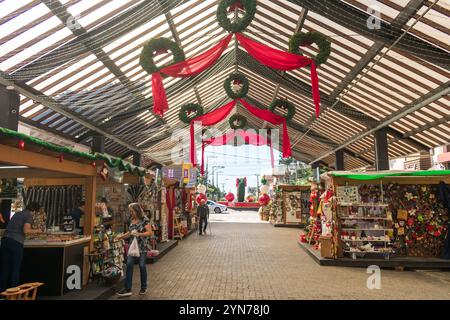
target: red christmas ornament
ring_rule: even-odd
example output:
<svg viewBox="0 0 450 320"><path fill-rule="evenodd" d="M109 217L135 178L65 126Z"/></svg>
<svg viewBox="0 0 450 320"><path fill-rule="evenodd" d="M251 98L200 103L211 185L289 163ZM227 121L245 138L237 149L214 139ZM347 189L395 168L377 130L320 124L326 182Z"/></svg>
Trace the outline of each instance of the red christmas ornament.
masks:
<svg viewBox="0 0 450 320"><path fill-rule="evenodd" d="M428 232L433 232L434 230L433 226L431 225L427 225L427 227L426 227Z"/></svg>
<svg viewBox="0 0 450 320"><path fill-rule="evenodd" d="M20 150L24 150L25 148L25 142L22 140L21 139L18 143L18 146Z"/></svg>
<svg viewBox="0 0 450 320"><path fill-rule="evenodd" d="M234 194L230 192L225 196L225 198L228 202L232 202L235 198Z"/></svg>
<svg viewBox="0 0 450 320"><path fill-rule="evenodd" d="M92 167L95 168L96 168L96 163L94 160L91 164Z"/></svg>
<svg viewBox="0 0 450 320"><path fill-rule="evenodd" d="M232 12L237 10L238 9L244 10L244 6L240 0L237 1L230 5L228 12Z"/></svg>
<svg viewBox="0 0 450 320"><path fill-rule="evenodd" d="M204 200L205 200L206 203L207 199L207 198L205 194L199 194L198 196L197 194L196 200L197 204L201 204L201 201Z"/></svg>
<svg viewBox="0 0 450 320"><path fill-rule="evenodd" d="M413 218L409 218L407 221L408 226L413 226L415 221L414 220Z"/></svg>
<svg viewBox="0 0 450 320"><path fill-rule="evenodd" d="M414 242L411 240L406 240L406 244L409 246Z"/></svg>
<svg viewBox="0 0 450 320"><path fill-rule="evenodd" d="M269 195L265 194L262 194L259 198L259 204L263 206L265 206L270 202L270 198Z"/></svg>
<svg viewBox="0 0 450 320"><path fill-rule="evenodd" d="M236 80L233 81L234 86L235 85L239 85L243 84L241 80L236 79Z"/></svg>
<svg viewBox="0 0 450 320"><path fill-rule="evenodd" d="M435 231L434 234L435 237L440 237L441 236L441 232L439 231Z"/></svg>
<svg viewBox="0 0 450 320"><path fill-rule="evenodd" d="M62 163L64 160L64 155L62 154L60 154L58 158L60 160L58 161Z"/></svg>
<svg viewBox="0 0 450 320"><path fill-rule="evenodd" d="M253 203L255 199L251 196L248 196L247 198L247 202L252 203Z"/></svg>

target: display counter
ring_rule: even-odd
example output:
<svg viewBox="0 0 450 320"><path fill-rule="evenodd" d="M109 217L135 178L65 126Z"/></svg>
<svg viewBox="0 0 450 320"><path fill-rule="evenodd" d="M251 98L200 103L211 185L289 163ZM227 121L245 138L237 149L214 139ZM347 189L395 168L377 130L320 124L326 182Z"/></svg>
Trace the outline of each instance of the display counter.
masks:
<svg viewBox="0 0 450 320"><path fill-rule="evenodd" d="M85 248L87 248L91 239L90 235L65 241L55 238L26 240L24 244L24 253L21 274L21 283L38 282L45 283L39 290L39 295L46 296L61 296L75 289L81 289L83 282L85 270Z"/></svg>

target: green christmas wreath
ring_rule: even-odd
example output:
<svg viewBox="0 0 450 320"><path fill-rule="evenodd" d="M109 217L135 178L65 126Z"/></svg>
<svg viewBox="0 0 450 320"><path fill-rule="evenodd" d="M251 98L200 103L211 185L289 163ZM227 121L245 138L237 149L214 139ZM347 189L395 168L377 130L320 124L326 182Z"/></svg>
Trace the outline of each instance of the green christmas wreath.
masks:
<svg viewBox="0 0 450 320"><path fill-rule="evenodd" d="M156 66L154 60L155 54L165 50L165 51L170 50L173 55L173 63L176 63L180 62L185 60L185 55L182 49L174 42L166 38L153 38L145 44L141 52L140 57L140 64L142 68L150 74L153 74L168 65L160 67Z"/></svg>
<svg viewBox="0 0 450 320"><path fill-rule="evenodd" d="M314 43L318 46L319 52L316 56L312 58L316 63L317 66L326 62L330 54L331 50L331 44L325 35L319 32L312 31L307 33L296 33L290 38L289 45L289 52L296 54L302 54L300 47L310 45Z"/></svg>
<svg viewBox="0 0 450 320"><path fill-rule="evenodd" d="M203 115L203 107L198 104L193 103L189 103L181 106L179 113L179 118L183 123L190 124L192 120L202 115Z"/></svg>
<svg viewBox="0 0 450 320"><path fill-rule="evenodd" d="M217 19L220 26L226 30L230 32L241 32L245 30L254 18L256 11L256 0L221 0L218 6L217 13ZM228 16L228 8L231 7L230 9L234 9L241 8L245 10L245 14L242 18L238 18L235 22L231 22Z"/></svg>
<svg viewBox="0 0 450 320"><path fill-rule="evenodd" d="M224 84L224 88L228 96L234 100L237 99L245 97L247 95L249 88L249 82L248 80L243 74L239 73L233 73L225 80ZM242 87L239 91L235 92L231 87L232 84L242 84Z"/></svg>
<svg viewBox="0 0 450 320"><path fill-rule="evenodd" d="M278 114L284 117L288 120L292 120L295 114L295 107L292 103L285 99L277 99L273 101L269 107L269 110L274 113ZM279 113L275 111L277 107L286 110L286 114L279 114Z"/></svg>
<svg viewBox="0 0 450 320"><path fill-rule="evenodd" d="M234 130L240 129L244 129L247 124L247 120L244 116L237 114L232 115L229 120L230 127Z"/></svg>

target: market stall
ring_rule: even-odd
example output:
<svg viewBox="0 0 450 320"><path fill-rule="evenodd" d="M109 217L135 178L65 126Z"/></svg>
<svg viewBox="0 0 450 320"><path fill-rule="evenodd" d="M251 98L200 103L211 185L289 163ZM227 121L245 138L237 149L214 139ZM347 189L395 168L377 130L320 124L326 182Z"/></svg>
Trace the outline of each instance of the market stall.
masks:
<svg viewBox="0 0 450 320"><path fill-rule="evenodd" d="M448 250L449 212L448 203L444 202L446 185L450 183L450 171L440 170L430 170L426 171L385 171L365 173L343 172L328 172L321 177L326 186L318 210L326 227L321 229L320 250L320 257L351 265L363 265L377 261L383 266L450 268L450 258ZM301 240L303 248L308 246L304 236ZM307 250L314 250L310 246Z"/></svg>
<svg viewBox="0 0 450 320"><path fill-rule="evenodd" d="M275 227L303 227L308 221L310 214L309 197L310 199L310 186L301 186L280 184L276 186L274 195L272 211L272 220Z"/></svg>
<svg viewBox="0 0 450 320"><path fill-rule="evenodd" d="M89 154L43 141L11 130L0 128L0 177L2 184L7 185L1 199L1 227L5 228L11 217L31 202L38 202L42 207L39 213L33 217L33 228L40 229L40 234L27 237L24 244L24 256L21 271L21 283L40 281L45 283L39 291L39 295L63 295L86 284L90 268L88 255L94 247L96 224L96 207L98 175L104 176L108 168L118 168L130 174L140 175L146 171L105 154ZM85 203L83 207L84 213L82 221L83 233L75 229L70 213L81 201Z"/></svg>

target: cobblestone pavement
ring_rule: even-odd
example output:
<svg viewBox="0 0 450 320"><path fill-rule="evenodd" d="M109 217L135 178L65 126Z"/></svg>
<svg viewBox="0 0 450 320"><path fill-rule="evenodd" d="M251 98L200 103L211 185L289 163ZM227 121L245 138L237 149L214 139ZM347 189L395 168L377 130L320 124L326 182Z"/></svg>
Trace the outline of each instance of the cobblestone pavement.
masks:
<svg viewBox="0 0 450 320"><path fill-rule="evenodd" d="M286 299L450 299L450 272L423 271L418 272L386 270L381 270L381 290L368 290L366 284L368 276L364 268L320 267L302 250L298 247L297 240L300 230L288 228L276 228L266 223L235 223L214 222L211 229L213 235L201 236L194 234L180 242L178 246L154 265L148 265L149 293L142 297L137 295L139 288L139 272L136 265L134 276L134 295L132 299Z"/></svg>

